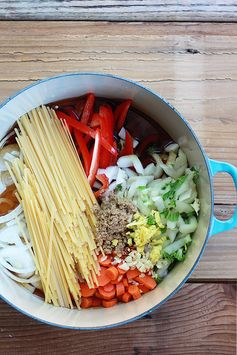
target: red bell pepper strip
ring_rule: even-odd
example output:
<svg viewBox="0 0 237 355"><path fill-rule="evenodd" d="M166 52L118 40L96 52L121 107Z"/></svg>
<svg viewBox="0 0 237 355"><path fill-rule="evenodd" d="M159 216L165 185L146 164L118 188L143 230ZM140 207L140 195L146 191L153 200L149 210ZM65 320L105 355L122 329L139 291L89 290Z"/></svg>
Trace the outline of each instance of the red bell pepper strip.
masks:
<svg viewBox="0 0 237 355"><path fill-rule="evenodd" d="M141 143L137 146L136 150L136 154L139 155L143 154L148 147L153 143L156 143L158 141L159 137L160 136L156 133L148 135L143 141L142 139Z"/></svg>
<svg viewBox="0 0 237 355"><path fill-rule="evenodd" d="M117 156L116 158L115 156L111 154L110 159L109 167L110 166L116 165L117 160ZM116 140L114 140L113 145L113 146L117 151L117 144Z"/></svg>
<svg viewBox="0 0 237 355"><path fill-rule="evenodd" d="M101 117L99 113L94 113L92 116L91 122L90 123L90 127L92 128L96 128L100 126L101 124Z"/></svg>
<svg viewBox="0 0 237 355"><path fill-rule="evenodd" d="M88 179L90 186L93 186L95 179L99 166L99 162L101 143L101 133L99 129L97 129L95 133L95 140L92 158L89 174Z"/></svg>
<svg viewBox="0 0 237 355"><path fill-rule="evenodd" d="M104 174L98 174L100 175L96 175L96 179L100 181L102 184L102 185L99 190L94 193L95 197L97 198L99 197L108 189L109 185L109 181L106 175Z"/></svg>
<svg viewBox="0 0 237 355"><path fill-rule="evenodd" d="M77 121L73 119L69 116L64 113L60 112L58 115L59 111L56 111L58 118L65 120L68 126L68 127L72 127L78 130L83 133L88 135L95 139L95 135L96 135L95 131L83 123L79 121ZM110 145L102 136L101 141L102 146L112 154L115 156L119 155L118 154L116 149L111 145Z"/></svg>
<svg viewBox="0 0 237 355"><path fill-rule="evenodd" d="M91 94L88 94L86 102L82 113L81 122L87 124L88 124L89 121L93 111L94 104L95 98L94 94L90 93Z"/></svg>
<svg viewBox="0 0 237 355"><path fill-rule="evenodd" d="M101 133L103 138L111 145L113 145L113 128L114 122L113 113L111 107L107 105L101 105L99 109L99 115L101 118ZM99 166L102 168L107 168L110 164L110 153L103 148L102 147Z"/></svg>
<svg viewBox="0 0 237 355"><path fill-rule="evenodd" d="M88 149L84 138L81 132L77 130L74 130L74 134L75 140L79 148L79 154L81 153L83 162L83 166L87 177L89 174L91 162L91 157Z"/></svg>
<svg viewBox="0 0 237 355"><path fill-rule="evenodd" d="M118 105L116 109L114 114L115 120L115 126L116 132L119 132L124 125L129 108L131 106L132 100L129 99L124 101L119 105Z"/></svg>
<svg viewBox="0 0 237 355"><path fill-rule="evenodd" d="M84 98L82 99L77 100L77 101L75 105L75 110L77 114L78 117L80 118L84 109L86 100Z"/></svg>
<svg viewBox="0 0 237 355"><path fill-rule="evenodd" d="M129 132L126 129L125 143L123 149L120 151L119 156L119 157L128 155L132 155L133 153L133 139Z"/></svg>

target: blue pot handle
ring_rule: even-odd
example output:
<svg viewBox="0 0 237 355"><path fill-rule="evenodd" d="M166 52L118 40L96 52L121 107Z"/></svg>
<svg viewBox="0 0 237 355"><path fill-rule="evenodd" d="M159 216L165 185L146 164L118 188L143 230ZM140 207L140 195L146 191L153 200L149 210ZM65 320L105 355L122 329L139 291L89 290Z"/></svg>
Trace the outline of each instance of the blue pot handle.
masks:
<svg viewBox="0 0 237 355"><path fill-rule="evenodd" d="M221 162L209 159L210 167L212 176L214 177L214 175L218 173L223 172L229 173L232 177L233 178L236 190L237 190L237 168L230 164L225 162ZM212 218L212 224L211 231L210 235L216 234L227 230L232 229L237 226L237 205L236 207L233 216L228 220L223 221L219 220L214 216Z"/></svg>

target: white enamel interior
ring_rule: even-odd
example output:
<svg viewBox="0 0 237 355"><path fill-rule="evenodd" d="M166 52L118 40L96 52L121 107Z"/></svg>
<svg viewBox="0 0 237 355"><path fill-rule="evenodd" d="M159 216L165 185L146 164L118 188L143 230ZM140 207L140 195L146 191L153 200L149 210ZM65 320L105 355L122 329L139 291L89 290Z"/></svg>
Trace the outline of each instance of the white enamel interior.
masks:
<svg viewBox="0 0 237 355"><path fill-rule="evenodd" d="M0 141L19 116L42 104L46 104L53 101L82 95L88 92L93 92L98 96L114 98L132 98L136 106L158 122L180 145L187 155L191 165L200 166L201 178L199 184L199 194L201 201L201 211L199 223L186 259L183 263L178 264L158 287L138 300L127 304L122 304L110 309L69 310L46 304L40 299L10 280L0 273L0 295L8 302L21 311L44 322L48 322L60 326L83 328L97 328L114 325L137 317L158 305L174 292L194 267L206 240L211 213L211 191L209 177L204 157L195 137L179 115L160 98L149 91L131 82L110 76L104 76L92 74L62 76L45 81L27 89L13 98L0 109Z"/></svg>

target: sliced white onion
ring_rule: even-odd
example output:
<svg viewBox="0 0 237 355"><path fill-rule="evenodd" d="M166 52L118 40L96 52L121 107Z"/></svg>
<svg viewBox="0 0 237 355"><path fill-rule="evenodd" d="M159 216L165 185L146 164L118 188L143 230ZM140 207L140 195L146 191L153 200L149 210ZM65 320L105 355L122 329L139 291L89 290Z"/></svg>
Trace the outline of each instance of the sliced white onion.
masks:
<svg viewBox="0 0 237 355"><path fill-rule="evenodd" d="M125 263L123 263L117 267L120 268L121 270L128 271L129 269L129 268L128 264L124 262Z"/></svg>
<svg viewBox="0 0 237 355"><path fill-rule="evenodd" d="M125 183L128 177L125 171L124 170L119 168L118 171L118 172L117 176L116 181L117 186L118 184L122 184Z"/></svg>
<svg viewBox="0 0 237 355"><path fill-rule="evenodd" d="M118 135L121 139L125 140L126 135L126 131L124 127L122 127L119 133L118 134Z"/></svg>
<svg viewBox="0 0 237 355"><path fill-rule="evenodd" d="M177 143L173 143L169 144L169 145L165 147L165 152L169 152L168 153L172 151L176 152L177 150L178 152L179 146Z"/></svg>
<svg viewBox="0 0 237 355"><path fill-rule="evenodd" d="M155 164L153 163L151 163L147 165L145 169L144 167L144 175L154 175L154 173L156 169Z"/></svg>
<svg viewBox="0 0 237 355"><path fill-rule="evenodd" d="M110 166L105 169L105 174L107 177L109 181L109 183L113 181L114 180L116 180L119 172L119 170L118 166Z"/></svg>
<svg viewBox="0 0 237 355"><path fill-rule="evenodd" d="M142 175L140 176L135 176L128 179L127 184L130 185L133 183L139 181L137 182L142 181L147 181L146 184L152 182L154 180L154 176L152 175Z"/></svg>
<svg viewBox="0 0 237 355"><path fill-rule="evenodd" d="M30 252L30 251L24 248L16 246L9 246L5 248L0 250L0 264L7 269L15 273L20 274L25 274L22 276L31 276L35 271L35 266L34 261Z"/></svg>
<svg viewBox="0 0 237 355"><path fill-rule="evenodd" d="M137 173L139 174L143 174L144 170L142 165L139 159L136 155L127 155L129 156L124 156L119 158L117 164L119 167L124 168L134 167Z"/></svg>
<svg viewBox="0 0 237 355"><path fill-rule="evenodd" d="M0 143L0 149L3 147L10 137L12 137L15 133L15 131L13 131L11 132L2 139Z"/></svg>
<svg viewBox="0 0 237 355"><path fill-rule="evenodd" d="M16 225L9 226L5 226L5 227L0 229L0 241L4 243L17 245L22 246L23 243L22 242L20 238L18 225L14 224Z"/></svg>
<svg viewBox="0 0 237 355"><path fill-rule="evenodd" d="M124 168L124 170L129 178L132 177L137 176L137 173L133 170L129 168Z"/></svg>
<svg viewBox="0 0 237 355"><path fill-rule="evenodd" d="M23 284L23 286L33 294L36 288L33 286L29 284Z"/></svg>
<svg viewBox="0 0 237 355"><path fill-rule="evenodd" d="M115 189L117 185L116 181L112 182L109 186L107 191L110 192L114 191L114 189Z"/></svg>
<svg viewBox="0 0 237 355"><path fill-rule="evenodd" d="M19 276L19 277L15 275L6 269L0 266L2 271L8 276L15 281L19 283L34 284L32 283L38 282L40 281L40 277L35 275L31 276L33 277L28 278L24 278Z"/></svg>
<svg viewBox="0 0 237 355"><path fill-rule="evenodd" d="M6 165L6 161L10 161L11 163L15 158L16 160L16 156L12 155L12 152L15 152L19 151L19 148L17 144L10 144L6 146L1 148L0 153L0 171L6 171L7 169Z"/></svg>
<svg viewBox="0 0 237 355"><path fill-rule="evenodd" d="M133 140L133 148L136 148L138 146L139 142L138 140L134 139Z"/></svg>

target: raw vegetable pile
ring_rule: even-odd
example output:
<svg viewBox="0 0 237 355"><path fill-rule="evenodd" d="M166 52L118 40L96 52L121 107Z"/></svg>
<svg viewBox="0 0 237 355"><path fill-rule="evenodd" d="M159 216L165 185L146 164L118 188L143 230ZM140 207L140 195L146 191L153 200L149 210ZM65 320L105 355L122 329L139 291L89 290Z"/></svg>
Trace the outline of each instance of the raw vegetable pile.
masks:
<svg viewBox="0 0 237 355"><path fill-rule="evenodd" d="M101 304L106 307L113 306L118 301L127 302L150 290L155 287L154 280L158 283L164 278L175 263L184 260L189 246L192 240L192 233L197 229L197 218L199 211L199 202L196 185L198 178L198 170L194 168L189 168L186 155L174 141L169 144L162 150L156 145L160 133L151 134L141 140L126 129L127 117L132 100L124 100L113 109L108 103L101 104L95 109L96 99L93 94L88 94L85 101L79 101L76 105L68 106L66 102L57 103L56 112L59 118L65 119L73 136L87 176L96 196L101 204L101 210L97 212L98 222L98 246L102 246L106 256L98 258L102 267L99 288L82 293L83 298L82 307L91 307ZM128 203L132 204L136 211L127 208ZM130 218L129 222L122 218L123 214ZM123 290L124 298L116 288ZM114 204L114 194L118 199ZM130 278L129 273L136 275ZM142 283L148 280L148 284ZM123 269L124 275L120 274Z"/></svg>
<svg viewBox="0 0 237 355"><path fill-rule="evenodd" d="M185 260L188 248L192 241L192 235L197 228L199 209L199 201L197 192L198 170L194 167L189 167L186 155L176 143L172 141L164 146L159 146L159 132L140 137L135 135L128 129L129 117L132 101L127 99L114 105L109 104L90 93L80 98L64 100L50 105L55 111L58 118L66 123L82 162L85 173L99 205L95 209L97 221L96 239L100 269L98 284L91 288L78 276L81 292L81 308L85 308L102 306L107 308L115 305L119 302L127 302L137 299L157 286L177 262ZM10 207L0 226L0 266L8 276L34 292L35 288L41 289L40 279L35 272L35 266L26 239L30 240L22 210L19 205L12 213ZM11 151L5 145L6 152L1 154L0 164L2 185L0 193L4 194L13 182L7 174L6 161L10 164L14 157L20 154L15 144ZM4 174L8 177L9 181L3 179ZM6 144L6 140L0 149Z"/></svg>

